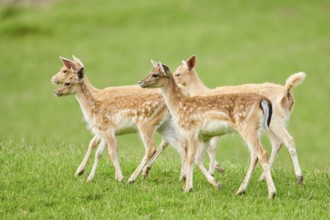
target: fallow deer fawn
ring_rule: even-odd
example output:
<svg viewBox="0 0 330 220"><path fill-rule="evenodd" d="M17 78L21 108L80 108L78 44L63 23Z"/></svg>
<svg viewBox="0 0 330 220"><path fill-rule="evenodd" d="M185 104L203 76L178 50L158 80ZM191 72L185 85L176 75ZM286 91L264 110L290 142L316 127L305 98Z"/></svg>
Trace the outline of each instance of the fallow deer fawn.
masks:
<svg viewBox="0 0 330 220"><path fill-rule="evenodd" d="M270 156L269 164L271 167L278 153L281 148L282 144L285 144L290 154L294 167L296 178L298 183L303 183L303 176L299 165L297 153L296 151L294 138L290 135L286 128L286 125L294 106L294 98L291 90L296 86L304 81L305 77L305 73L301 72L291 75L286 81L284 86L272 83L252 84L248 84L236 86L228 86L218 87L214 89L210 89L205 86L199 78L197 72L195 71L196 57L192 56L186 61L182 61L182 65L179 66L173 74L176 82L182 85L186 88L186 92L191 96L226 94L235 93L255 93L267 97L272 102L273 110L272 122L268 131L268 134L271 141L272 149L271 158ZM218 136L212 139L209 149L210 165L209 169L210 173L214 173L214 168L218 165L215 159L215 151L217 146ZM263 173L259 179L264 179Z"/></svg>
<svg viewBox="0 0 330 220"><path fill-rule="evenodd" d="M77 58L73 57L74 61L60 57L64 65L60 71L52 77L52 82L56 84L62 84L62 86L55 91L55 96L61 96L74 94L81 107L84 116L91 130L95 135L90 142L88 149L82 162L76 171L76 175L81 175L85 168L87 161L95 147L99 144L92 169L87 181L93 180L98 162L107 144L108 152L115 168L115 176L117 180L122 181L123 177L118 158L117 135L139 132L145 147L145 154L141 162L128 180L130 182L134 182L142 169L155 153L153 134L155 130L161 134L163 139L158 149L163 149L170 143L179 151L182 157L181 179L185 178L184 162L186 157L185 150L185 142L180 139L180 135L176 135L177 131L169 114L159 89L149 91L142 89L138 86L111 87L101 90L94 88L87 78L84 72L84 64Z"/></svg>
<svg viewBox="0 0 330 220"><path fill-rule="evenodd" d="M263 127L268 127L271 119L272 111L271 103L268 99L256 94L248 93L228 94L226 95L186 97L177 85L168 67L159 63L153 63L154 69L138 84L143 88L161 88L166 104L171 114L176 125L182 134L187 140L188 144L187 148L186 181L185 192L191 191L193 187L193 173L194 161L208 180L208 182L218 188L221 188L221 184L211 175L208 172L202 163L202 155L206 144L212 137L232 132L234 129L238 132L246 142L250 151L251 161L248 171L237 193L241 194L245 192L252 173L258 160L261 164L264 171L268 189L268 196L270 199L274 198L276 191L272 178L268 162L267 153L260 142L260 133Z"/></svg>

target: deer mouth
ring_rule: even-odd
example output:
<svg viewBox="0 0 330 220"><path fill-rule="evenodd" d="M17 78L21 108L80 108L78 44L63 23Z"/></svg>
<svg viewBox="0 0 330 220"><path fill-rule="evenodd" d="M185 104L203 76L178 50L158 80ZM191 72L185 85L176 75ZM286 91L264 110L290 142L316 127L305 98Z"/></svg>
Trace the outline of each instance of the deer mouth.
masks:
<svg viewBox="0 0 330 220"><path fill-rule="evenodd" d="M68 94L63 92L63 87L60 87L54 91L54 95L57 97L64 96Z"/></svg>
<svg viewBox="0 0 330 220"><path fill-rule="evenodd" d="M57 89L54 91L54 95L58 97L59 97L63 95L59 89Z"/></svg>
<svg viewBox="0 0 330 220"><path fill-rule="evenodd" d="M146 88L147 86L144 82L143 80L142 80L138 82L138 85L143 88Z"/></svg>
<svg viewBox="0 0 330 220"><path fill-rule="evenodd" d="M138 85L142 88L157 88L159 87L151 82L146 82L143 80L142 80L138 82Z"/></svg>
<svg viewBox="0 0 330 220"><path fill-rule="evenodd" d="M56 84L54 85L60 84L59 81L55 80L51 80L52 84Z"/></svg>

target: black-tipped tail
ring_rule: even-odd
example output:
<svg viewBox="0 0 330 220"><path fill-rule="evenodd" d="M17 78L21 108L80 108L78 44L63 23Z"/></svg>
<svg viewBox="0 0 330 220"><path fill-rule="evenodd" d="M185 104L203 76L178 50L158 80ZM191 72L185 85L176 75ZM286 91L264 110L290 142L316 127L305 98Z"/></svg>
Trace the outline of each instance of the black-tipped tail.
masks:
<svg viewBox="0 0 330 220"><path fill-rule="evenodd" d="M262 99L260 102L260 107L262 110L264 114L265 119L264 117L266 124L265 122L265 126L268 130L271 120L273 111L272 108L272 103L267 99Z"/></svg>

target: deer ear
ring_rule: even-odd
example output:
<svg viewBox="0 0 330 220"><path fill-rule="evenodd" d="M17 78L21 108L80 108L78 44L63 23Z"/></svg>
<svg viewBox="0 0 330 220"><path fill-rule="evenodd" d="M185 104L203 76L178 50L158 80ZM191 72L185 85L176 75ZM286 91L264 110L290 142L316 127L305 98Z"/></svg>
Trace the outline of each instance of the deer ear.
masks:
<svg viewBox="0 0 330 220"><path fill-rule="evenodd" d="M77 63L80 67L84 67L84 65L81 60L73 55L72 58L73 56L73 61Z"/></svg>
<svg viewBox="0 0 330 220"><path fill-rule="evenodd" d="M194 54L193 56L192 56L188 59L186 63L187 63L188 69L190 70L194 68L196 63L196 58Z"/></svg>
<svg viewBox="0 0 330 220"><path fill-rule="evenodd" d="M158 63L155 61L151 59L151 64L152 64L154 68L158 66Z"/></svg>
<svg viewBox="0 0 330 220"><path fill-rule="evenodd" d="M165 75L169 75L170 74L170 70L168 66L164 64L159 63L159 65L161 69L161 70L164 74Z"/></svg>
<svg viewBox="0 0 330 220"><path fill-rule="evenodd" d="M84 77L85 73L84 71L84 67L81 67L77 72L77 74L79 81L82 81Z"/></svg>
<svg viewBox="0 0 330 220"><path fill-rule="evenodd" d="M67 67L69 69L74 68L74 64L73 61L70 60L66 58L60 56L61 61L62 61L66 68Z"/></svg>
<svg viewBox="0 0 330 220"><path fill-rule="evenodd" d="M161 62L158 63L160 64L158 64L160 68L162 73L165 73L163 66Z"/></svg>

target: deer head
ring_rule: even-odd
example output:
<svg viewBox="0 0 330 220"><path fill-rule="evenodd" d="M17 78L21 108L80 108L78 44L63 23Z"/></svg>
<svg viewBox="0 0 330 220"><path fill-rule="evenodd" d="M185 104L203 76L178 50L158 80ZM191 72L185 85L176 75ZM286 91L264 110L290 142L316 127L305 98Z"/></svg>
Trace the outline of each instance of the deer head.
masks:
<svg viewBox="0 0 330 220"><path fill-rule="evenodd" d="M64 65L60 70L59 72L54 75L51 79L51 82L54 84L62 84L74 74L73 70L76 71L78 71L81 67L85 67L84 66L80 59L76 58L73 54L73 61L63 57L60 57L60 59L63 63Z"/></svg>
<svg viewBox="0 0 330 220"><path fill-rule="evenodd" d="M69 74L63 79L62 86L55 90L54 94L59 97L59 96L63 96L67 95L74 94L76 93L78 88L82 82L84 78L85 73L84 72L84 67L81 67L78 71L71 69Z"/></svg>
<svg viewBox="0 0 330 220"><path fill-rule="evenodd" d="M151 60L151 62L154 67L152 71L142 80L137 83L143 88L156 88L163 87L167 80L165 79L168 78L172 75L171 74L170 69L165 65Z"/></svg>
<svg viewBox="0 0 330 220"><path fill-rule="evenodd" d="M182 85L184 86L189 82L191 81L192 75L194 74L194 70L193 72L196 63L196 59L195 55L193 55L186 61L183 60L181 65L177 68L173 74L174 78L177 83Z"/></svg>

